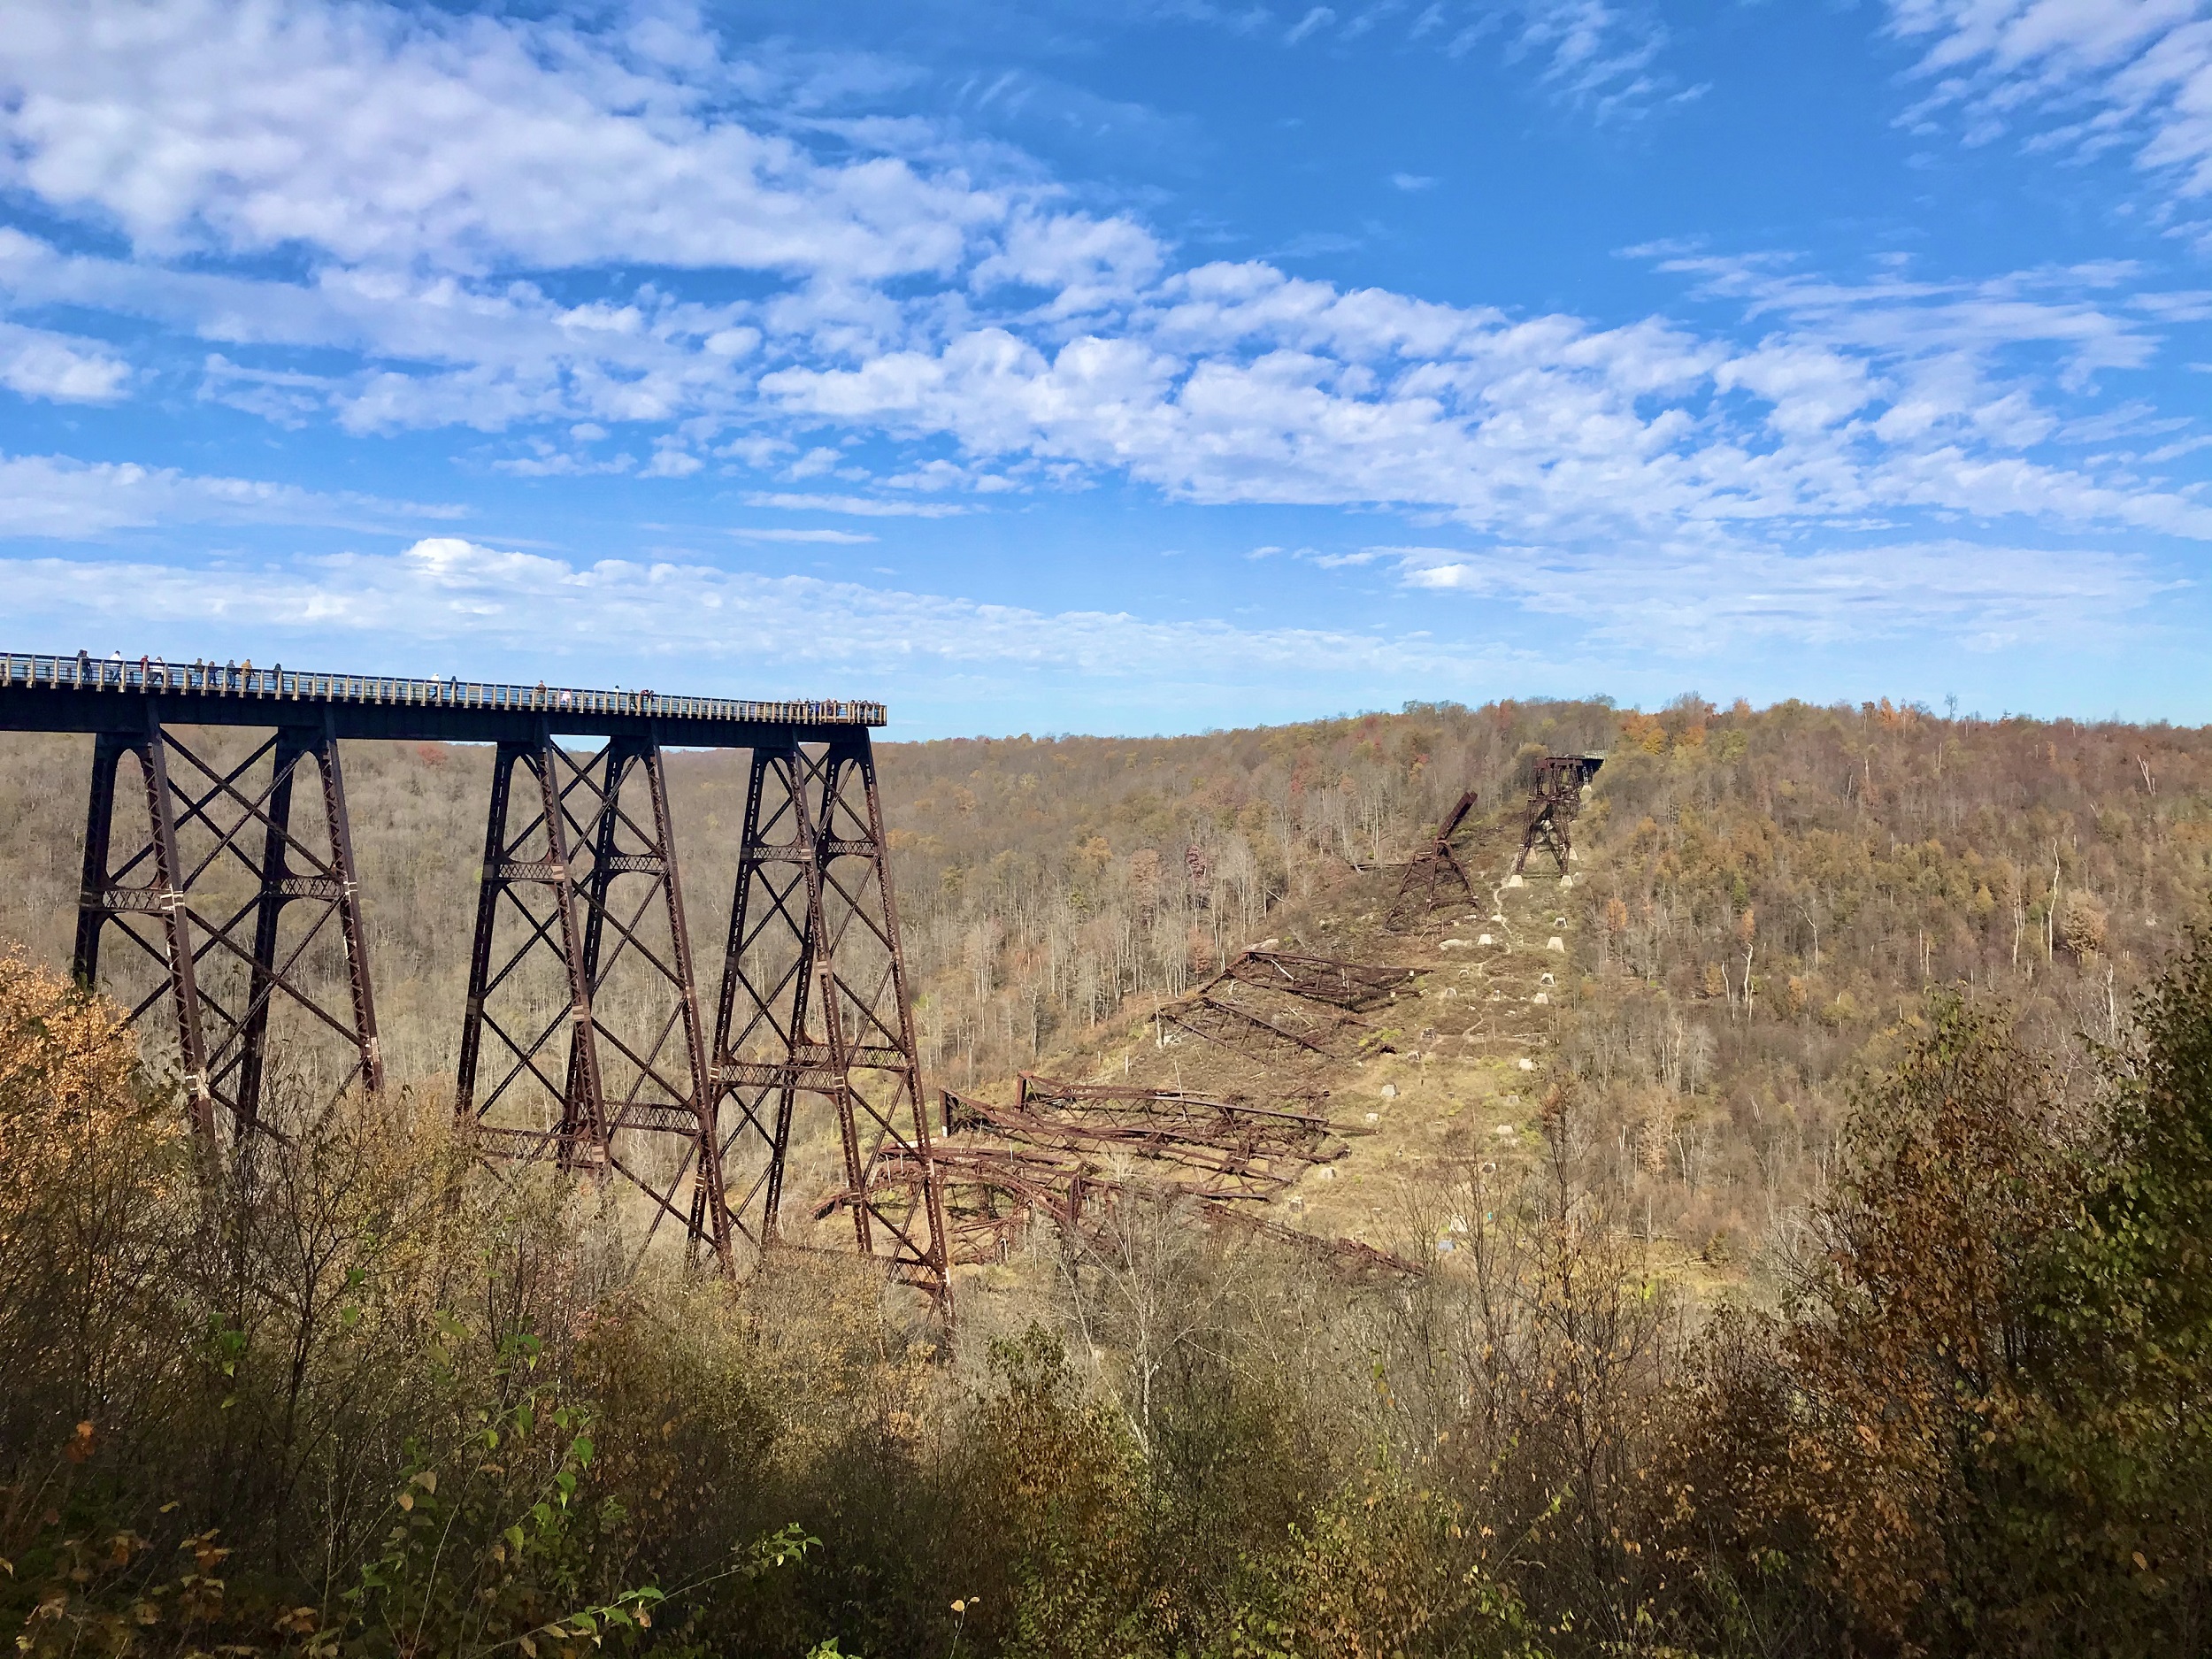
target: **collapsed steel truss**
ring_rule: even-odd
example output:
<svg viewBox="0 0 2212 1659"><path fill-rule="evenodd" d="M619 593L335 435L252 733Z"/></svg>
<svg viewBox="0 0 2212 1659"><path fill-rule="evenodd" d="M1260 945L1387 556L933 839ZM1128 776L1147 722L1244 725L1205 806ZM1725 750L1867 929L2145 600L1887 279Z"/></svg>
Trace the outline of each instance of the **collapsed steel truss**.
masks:
<svg viewBox="0 0 2212 1659"><path fill-rule="evenodd" d="M649 1202L647 1241L665 1224L681 1229L687 1254L730 1271L801 1225L783 1202L795 1168L824 1200L814 1217L849 1210L856 1246L950 1310L949 1253L926 1118L869 728L884 721L879 703L762 703L529 687L0 654L0 730L91 733L95 745L74 970L88 987L99 982L103 939L112 926L159 969L160 981L128 1009L133 1022L165 1002L175 1018L180 1074L197 1141L211 1164L288 1127L269 1117L265 1076L301 1030L336 1033L344 1063L320 1074L331 1094L384 1083L337 744L350 736L496 744L457 1083L457 1116L486 1156L634 1185ZM751 776L714 1039L706 1040L686 925L662 743L750 750ZM274 728L242 761L217 761L197 727ZM292 822L302 766L320 784L322 822L311 835ZM554 733L604 740L572 753ZM118 797L128 757L137 784Z"/></svg>
<svg viewBox="0 0 2212 1659"><path fill-rule="evenodd" d="M1133 1195L1188 1204L1199 1218L1317 1255L1339 1271L1417 1274L1422 1270L1395 1256L1353 1240L1325 1238L1271 1221L1248 1206L1278 1196L1304 1168L1343 1156L1344 1148L1318 1117L1139 1087L1068 1085L1024 1073L1018 1103L1010 1109L943 1090L940 1094L947 1138L933 1155L954 1263L965 1265L1003 1262L1039 1217L1080 1247L1095 1248L1118 1222ZM919 1180L918 1166L908 1158L887 1158L877 1166L877 1185L891 1188Z"/></svg>
<svg viewBox="0 0 2212 1659"><path fill-rule="evenodd" d="M1233 958L1211 983L1232 980L1263 988L1276 989L1356 1012L1386 1003L1412 977L1412 970L1398 966L1361 964L1254 948Z"/></svg>
<svg viewBox="0 0 2212 1659"><path fill-rule="evenodd" d="M1156 1022L1235 1050L1286 1053L1294 1057L1340 1058L1348 1043L1356 1048L1376 1041L1376 1029L1356 1013L1385 1002L1412 976L1410 970L1249 950L1192 994L1156 1010ZM1236 994L1245 987L1283 993L1292 1001L1260 1011L1244 1005Z"/></svg>
<svg viewBox="0 0 2212 1659"><path fill-rule="evenodd" d="M1440 824L1434 840L1409 863L1389 911L1389 926L1401 928L1417 914L1425 916L1440 903L1471 901L1476 896L1473 883L1451 843L1477 804L1478 791L1466 790Z"/></svg>
<svg viewBox="0 0 2212 1659"><path fill-rule="evenodd" d="M1531 854L1540 848L1551 855L1561 875L1566 875L1571 856L1571 826L1580 809L1581 791L1602 765L1603 757L1595 755L1553 755L1537 761L1536 778L1529 797L1521 846L1512 867L1513 874L1521 874Z"/></svg>

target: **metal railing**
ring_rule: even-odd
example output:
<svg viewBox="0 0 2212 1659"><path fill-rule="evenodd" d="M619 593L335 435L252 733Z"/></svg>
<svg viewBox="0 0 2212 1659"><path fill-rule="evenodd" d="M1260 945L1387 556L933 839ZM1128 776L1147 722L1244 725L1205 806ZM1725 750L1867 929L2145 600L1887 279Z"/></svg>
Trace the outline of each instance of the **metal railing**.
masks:
<svg viewBox="0 0 2212 1659"><path fill-rule="evenodd" d="M71 657L0 652L0 687L241 697L277 701L303 701L592 715L638 715L666 719L883 726L887 716L881 703L848 700L748 700L666 695L648 689L614 690L438 679L334 673L205 661L174 664L157 657L98 658L82 652Z"/></svg>

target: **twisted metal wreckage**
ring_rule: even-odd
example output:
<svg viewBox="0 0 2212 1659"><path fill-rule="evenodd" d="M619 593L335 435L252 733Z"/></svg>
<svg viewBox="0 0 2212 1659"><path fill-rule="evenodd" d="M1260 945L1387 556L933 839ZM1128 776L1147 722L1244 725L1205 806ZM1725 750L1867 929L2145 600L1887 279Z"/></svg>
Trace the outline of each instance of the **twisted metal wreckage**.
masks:
<svg viewBox="0 0 2212 1659"><path fill-rule="evenodd" d="M1253 1210L1284 1194L1306 1171L1344 1156L1347 1144L1323 1115L1171 1088L1122 1084L1074 1084L1023 1072L1012 1105L941 1090L941 1133L933 1153L955 1263L1002 1262L1041 1217L1072 1240L1094 1245L1113 1228L1133 1196L1185 1202L1201 1219L1315 1254L1340 1271L1418 1274L1416 1264L1354 1240L1325 1238L1270 1221ZM1279 1049L1327 1055L1326 1035L1351 1028L1372 1033L1356 1014L1388 1002L1413 971L1254 948L1242 953L1191 995L1156 1011L1160 1023L1248 1053ZM1269 1018L1229 1001L1240 986L1263 988L1328 1009L1321 1038L1292 1028L1293 1017L1273 1009ZM876 1166L878 1181L917 1183L924 1174L913 1160L886 1159Z"/></svg>

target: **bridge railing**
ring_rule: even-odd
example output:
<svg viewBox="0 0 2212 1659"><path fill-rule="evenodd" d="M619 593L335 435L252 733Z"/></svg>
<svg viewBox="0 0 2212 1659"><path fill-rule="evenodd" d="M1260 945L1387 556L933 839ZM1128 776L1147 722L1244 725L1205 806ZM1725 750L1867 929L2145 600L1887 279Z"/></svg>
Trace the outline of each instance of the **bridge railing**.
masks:
<svg viewBox="0 0 2212 1659"><path fill-rule="evenodd" d="M616 690L470 680L322 672L207 662L173 664L161 658L0 653L0 685L32 688L234 696L276 701L305 701L594 715L640 715L659 718L794 724L847 724L877 726L886 724L884 704L872 701L800 699L763 701L665 695L648 689Z"/></svg>

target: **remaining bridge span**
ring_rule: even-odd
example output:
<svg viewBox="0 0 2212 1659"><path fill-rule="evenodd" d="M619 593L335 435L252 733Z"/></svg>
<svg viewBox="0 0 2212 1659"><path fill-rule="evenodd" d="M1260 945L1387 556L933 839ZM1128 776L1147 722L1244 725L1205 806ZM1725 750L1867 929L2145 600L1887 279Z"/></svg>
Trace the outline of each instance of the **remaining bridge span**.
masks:
<svg viewBox="0 0 2212 1659"><path fill-rule="evenodd" d="M287 1126L268 1114L273 1020L342 1051L340 1087L383 1087L383 1065L338 744L349 737L495 746L456 1087L457 1114L485 1154L632 1182L650 1201L649 1233L667 1224L726 1271L785 1233L784 1187L811 1115L834 1120L838 1188L869 1197L850 1206L856 1247L949 1307L950 1280L871 741L882 704L838 700L753 701L619 690L311 672L273 665L0 654L0 731L90 733L95 739L73 967L81 983L100 984L103 946L116 933L159 972L129 1017L169 1010L193 1130L211 1160ZM710 1018L697 992L662 756L663 746L750 750L749 785L721 982ZM210 726L267 733L240 757ZM903 1172L897 1185L872 1179L887 1158Z"/></svg>

